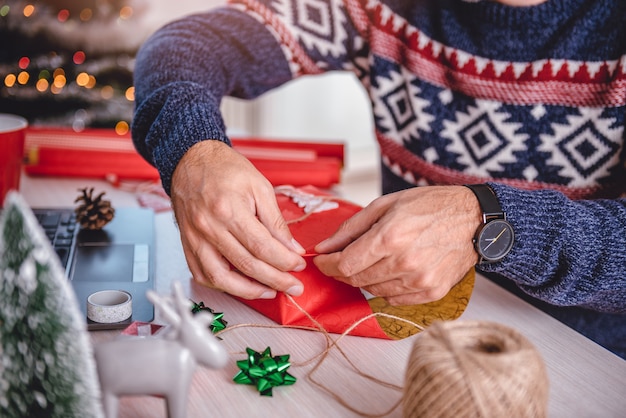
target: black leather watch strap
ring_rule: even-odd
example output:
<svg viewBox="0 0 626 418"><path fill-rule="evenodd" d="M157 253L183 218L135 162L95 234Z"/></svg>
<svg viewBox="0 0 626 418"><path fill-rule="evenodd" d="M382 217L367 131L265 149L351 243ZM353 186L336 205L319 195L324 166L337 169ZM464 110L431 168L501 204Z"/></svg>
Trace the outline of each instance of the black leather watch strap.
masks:
<svg viewBox="0 0 626 418"><path fill-rule="evenodd" d="M503 259L511 250L513 245L515 234L511 224L507 221L506 216L492 188L486 184L474 184L472 185L466 185L476 196L483 213L482 225L478 227L475 235L473 241L474 246L478 255L478 265L497 262Z"/></svg>
<svg viewBox="0 0 626 418"><path fill-rule="evenodd" d="M476 196L483 212L484 222L485 223L492 219L504 219L505 216L501 206L492 188L486 184L473 184L469 185L466 185Z"/></svg>

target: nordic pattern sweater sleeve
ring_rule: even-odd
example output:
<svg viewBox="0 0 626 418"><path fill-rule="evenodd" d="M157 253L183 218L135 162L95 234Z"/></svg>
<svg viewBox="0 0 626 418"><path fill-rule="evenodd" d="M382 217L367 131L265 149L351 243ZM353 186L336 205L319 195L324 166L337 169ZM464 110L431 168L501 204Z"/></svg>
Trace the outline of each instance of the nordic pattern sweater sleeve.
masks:
<svg viewBox="0 0 626 418"><path fill-rule="evenodd" d="M132 127L132 136L136 148L143 157L158 168L164 188L169 194L172 174L182 156L195 143L205 140L219 140L230 144L220 112L220 103L224 95L243 98L254 98L268 90L284 83L292 78L287 62L273 37L254 19L238 11L221 8L202 14L193 15L166 25L149 38L138 51L134 76L136 107Z"/></svg>
<svg viewBox="0 0 626 418"><path fill-rule="evenodd" d="M626 313L626 199L569 200L562 193L550 190L522 191L496 183L491 183L516 233L516 243L510 257L501 263L486 267L485 270L497 273L515 281L526 293L557 306L580 306L603 312Z"/></svg>

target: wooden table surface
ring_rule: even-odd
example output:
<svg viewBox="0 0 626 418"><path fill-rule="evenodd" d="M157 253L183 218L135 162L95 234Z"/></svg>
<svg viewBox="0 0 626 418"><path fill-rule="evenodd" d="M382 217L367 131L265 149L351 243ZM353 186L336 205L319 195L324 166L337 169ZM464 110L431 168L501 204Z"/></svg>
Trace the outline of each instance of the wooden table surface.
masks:
<svg viewBox="0 0 626 418"><path fill-rule="evenodd" d="M402 409L396 406L402 397L402 389L385 387L381 382L387 382L401 388L410 350L417 335L397 342L350 336L340 339L338 345L358 369L354 369L335 347L317 368L311 380L309 374L319 362L318 355L326 350L327 341L322 333L277 327L272 321L227 295L197 285L191 280L171 212L156 214L157 246L157 292L170 295L172 281L179 281L190 298L224 314L229 326L240 325L221 335L232 360L223 370L197 369L189 396L188 417L343 417L376 416L402 417ZM513 327L535 344L545 361L550 381L549 417L626 417L626 361L618 357L484 278L478 276L471 300L460 320L473 319L494 321ZM33 178L23 176L21 193L32 207L71 206L78 188L88 185L105 191L115 206L137 206L134 194L116 189L104 181L79 179ZM295 385L275 388L273 397L263 397L251 386L235 384L232 379L238 371L235 361L245 359L246 346L259 352L269 346L273 355L290 354L291 365L289 372L298 379ZM159 397L123 397L118 417L166 417L165 404ZM119 331L92 331L93 344L116 337ZM376 380L364 378L364 374L373 376ZM162 323L157 313L156 322Z"/></svg>

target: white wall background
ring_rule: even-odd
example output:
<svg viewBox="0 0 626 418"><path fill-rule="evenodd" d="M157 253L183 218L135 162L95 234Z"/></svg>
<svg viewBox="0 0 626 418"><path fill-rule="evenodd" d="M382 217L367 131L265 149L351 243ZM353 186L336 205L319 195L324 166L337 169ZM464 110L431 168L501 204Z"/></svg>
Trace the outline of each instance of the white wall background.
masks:
<svg viewBox="0 0 626 418"><path fill-rule="evenodd" d="M249 102L228 98L223 105L224 117L232 135L243 134L284 139L344 142L349 156L351 165L359 164L366 153L374 151L376 146L373 133L373 125L369 102L365 92L354 76L348 73L331 73L320 76L304 77L293 81L253 101Z"/></svg>

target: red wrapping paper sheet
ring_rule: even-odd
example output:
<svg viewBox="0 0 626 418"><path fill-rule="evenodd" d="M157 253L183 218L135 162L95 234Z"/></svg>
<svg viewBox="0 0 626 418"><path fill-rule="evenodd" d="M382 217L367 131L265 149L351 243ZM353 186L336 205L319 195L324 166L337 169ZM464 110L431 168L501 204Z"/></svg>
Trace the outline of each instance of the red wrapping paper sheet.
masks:
<svg viewBox="0 0 626 418"><path fill-rule="evenodd" d="M147 180L156 181L160 178L157 170L142 158L134 148L129 134L119 135L110 129L88 129L78 132L62 127L29 127L26 132L25 145L25 173L35 176L56 176L97 178L111 180ZM262 138L232 138L233 148L248 158L252 163L273 185L290 184L301 186L312 184L318 187L327 188L339 182L344 160L344 145L340 143L325 142L273 140Z"/></svg>
<svg viewBox="0 0 626 418"><path fill-rule="evenodd" d="M342 222L361 210L360 206L342 200L336 199L314 187L291 188L287 186L277 188L277 201L294 237L307 250L307 267L304 271L291 273L302 281L305 289L303 295L292 298L299 306L294 305L285 294L279 293L274 300L248 300L237 298L243 303L253 308L279 324L284 325L317 328L318 326L308 317L307 313L329 333L342 334L357 322L369 315L373 316L360 324L349 333L350 335L388 339L399 339L418 333L420 329L406 322L385 317L378 318L372 313L382 313L396 316L426 327L436 319L448 320L455 319L463 313L472 292L474 279L473 269L443 300L428 304L400 307L391 307L381 298L367 299L360 289L335 280L322 274L313 263L313 249L316 244L334 233ZM322 204L332 203L338 207L305 215L302 201L315 200L315 196L322 196ZM304 195L295 198L282 194L281 189L292 195ZM315 208L315 202L309 205Z"/></svg>

